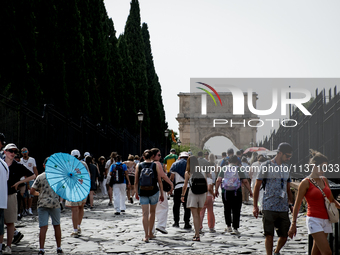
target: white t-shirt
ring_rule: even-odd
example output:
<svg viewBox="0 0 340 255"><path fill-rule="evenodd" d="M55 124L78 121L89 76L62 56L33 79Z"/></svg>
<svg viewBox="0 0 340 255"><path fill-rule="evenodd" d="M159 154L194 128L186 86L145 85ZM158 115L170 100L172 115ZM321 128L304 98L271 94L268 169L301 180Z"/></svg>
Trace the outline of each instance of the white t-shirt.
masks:
<svg viewBox="0 0 340 255"><path fill-rule="evenodd" d="M178 189L183 187L184 185L184 181L185 181L183 177L181 176L176 172L174 172L175 176L176 185L175 185L174 189Z"/></svg>
<svg viewBox="0 0 340 255"><path fill-rule="evenodd" d="M111 165L116 163L115 160L112 160L112 163L110 158L106 163L105 168L110 168Z"/></svg>
<svg viewBox="0 0 340 255"><path fill-rule="evenodd" d="M105 168L105 169L108 168L108 172L110 172L110 169L111 165L116 163L115 160L112 160L112 163L110 158L106 163ZM109 173L107 176L107 183L109 183L110 182L111 176Z"/></svg>
<svg viewBox="0 0 340 255"><path fill-rule="evenodd" d="M35 174L33 168L34 167L36 167L36 162L34 158L30 157L29 156L28 160L24 160L23 158L20 159L20 163L22 164L34 174Z"/></svg>
<svg viewBox="0 0 340 255"><path fill-rule="evenodd" d="M9 178L9 170L7 165L6 162L1 159L0 160L0 208L3 209L7 209L7 203L8 193L7 182Z"/></svg>

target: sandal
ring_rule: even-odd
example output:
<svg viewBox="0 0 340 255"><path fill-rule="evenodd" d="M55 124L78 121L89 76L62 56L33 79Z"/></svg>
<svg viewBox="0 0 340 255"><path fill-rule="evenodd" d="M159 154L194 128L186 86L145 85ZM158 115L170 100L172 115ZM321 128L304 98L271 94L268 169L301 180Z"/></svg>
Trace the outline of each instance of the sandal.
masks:
<svg viewBox="0 0 340 255"><path fill-rule="evenodd" d="M195 236L194 236L192 240L193 241L200 241L200 237L198 236L199 237Z"/></svg>
<svg viewBox="0 0 340 255"><path fill-rule="evenodd" d="M143 238L142 241L146 243L149 243L149 239L147 238Z"/></svg>

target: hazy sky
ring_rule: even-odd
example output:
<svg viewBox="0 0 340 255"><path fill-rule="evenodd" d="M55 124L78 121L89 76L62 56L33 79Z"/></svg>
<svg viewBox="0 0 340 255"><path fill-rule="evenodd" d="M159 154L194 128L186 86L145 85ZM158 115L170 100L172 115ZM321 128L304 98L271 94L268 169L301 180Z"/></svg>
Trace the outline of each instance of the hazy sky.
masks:
<svg viewBox="0 0 340 255"><path fill-rule="evenodd" d="M327 1L304 0L300 1L287 1L257 0L252 1L204 0L174 0L170 1L152 0L140 0L141 20L148 24L155 66L162 88L163 101L169 128L178 131L178 123L175 119L179 110L179 103L178 92L190 92L190 78L246 78L259 77L263 78L322 77L340 77L340 14L340 1L331 0ZM118 37L123 32L130 8L130 0L104 0L108 14L113 20ZM259 94L266 92L269 88L264 86L256 89ZM259 131L257 141L261 140L267 132ZM309 88L314 95L315 88ZM266 100L265 96L258 100Z"/></svg>

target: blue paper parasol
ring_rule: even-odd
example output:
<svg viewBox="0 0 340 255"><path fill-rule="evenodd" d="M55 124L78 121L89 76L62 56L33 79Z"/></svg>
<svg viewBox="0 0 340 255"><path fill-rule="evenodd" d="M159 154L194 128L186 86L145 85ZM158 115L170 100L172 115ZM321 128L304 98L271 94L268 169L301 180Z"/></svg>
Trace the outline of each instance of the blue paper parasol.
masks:
<svg viewBox="0 0 340 255"><path fill-rule="evenodd" d="M66 200L73 202L77 202L81 201L87 197L90 191L90 177L88 172L84 165L77 159L69 154L63 153L56 153L49 157L45 167L46 177L52 189L61 197Z"/></svg>

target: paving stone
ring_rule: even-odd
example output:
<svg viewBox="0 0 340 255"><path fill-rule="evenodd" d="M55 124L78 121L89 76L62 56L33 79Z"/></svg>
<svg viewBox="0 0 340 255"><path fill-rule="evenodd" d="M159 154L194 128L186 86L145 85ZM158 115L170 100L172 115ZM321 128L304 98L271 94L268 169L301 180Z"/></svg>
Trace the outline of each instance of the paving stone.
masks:
<svg viewBox="0 0 340 255"><path fill-rule="evenodd" d="M108 199L97 195L95 199L95 210L86 209L81 227L83 235L79 238L70 238L73 228L71 218L71 211L68 207L61 215L62 245L65 254L160 254L164 255L173 254L265 254L265 250L262 223L262 218L255 219L252 215L252 205L242 205L240 228L241 236L235 236L225 232L226 225L224 221L223 204L220 198L216 199L214 205L216 233L209 233L206 215L203 224L203 233L201 237L201 242L193 242L194 230L183 230L184 222L180 221L180 228L172 228L173 220L172 210L173 200L169 200L169 207L167 231L167 235L156 232L156 239L144 244L142 240L144 233L142 222L142 210L136 199L133 205L126 202L127 208L126 212L118 216L114 215L114 208L108 206ZM37 214L35 210L34 216L25 217L16 224L17 229L25 235L22 241L17 245L13 245L13 254L25 255L38 253L39 241L39 231ZM297 221L298 227L298 234L293 240L289 240L282 250L281 254L306 254L308 243L308 235L305 223L305 216L300 214ZM49 225L45 244L46 254L55 254L56 246L53 227ZM183 220L183 209L181 209L181 220ZM277 236L273 240L277 242Z"/></svg>

